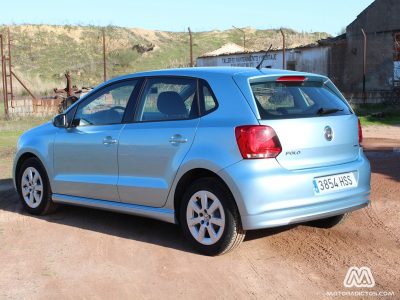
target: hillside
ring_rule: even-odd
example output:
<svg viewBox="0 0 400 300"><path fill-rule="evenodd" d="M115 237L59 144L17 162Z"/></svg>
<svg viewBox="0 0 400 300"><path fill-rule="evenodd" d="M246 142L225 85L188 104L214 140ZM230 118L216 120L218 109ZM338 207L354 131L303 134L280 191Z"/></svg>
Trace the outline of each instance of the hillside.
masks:
<svg viewBox="0 0 400 300"><path fill-rule="evenodd" d="M65 86L63 72L70 70L73 77L73 84L86 86L95 85L101 82L103 77L101 28L93 26L60 26L38 25L14 25L10 27L11 32L13 61L14 69L39 96L51 94L51 88ZM169 32L131 28L125 28L109 26L105 28L108 66L107 65L108 78L123 74L152 69L187 66L189 62L189 38L187 32ZM234 29L223 31L193 32L193 46L194 58L205 53L216 49L229 42L237 43L242 46L242 34L238 31ZM251 28L246 28L246 48L253 49L266 49L271 44L276 48L280 48L282 43L280 33L278 29L264 30L258 30ZM327 37L327 33L301 33L285 28L287 44L287 48L312 43L319 39ZM6 34L6 26L0 26L0 33ZM17 92L23 93L21 89L17 87Z"/></svg>

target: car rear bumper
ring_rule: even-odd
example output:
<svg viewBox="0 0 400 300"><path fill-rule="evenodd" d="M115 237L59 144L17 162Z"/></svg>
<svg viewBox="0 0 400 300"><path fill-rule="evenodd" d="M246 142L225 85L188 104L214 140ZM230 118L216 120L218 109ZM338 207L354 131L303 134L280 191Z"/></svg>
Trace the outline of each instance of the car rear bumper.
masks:
<svg viewBox="0 0 400 300"><path fill-rule="evenodd" d="M256 215L242 216L242 227L247 230L273 227L286 225L305 222L313 220L325 218L342 214L362 208L369 204L369 198L368 200L369 193L355 197L346 198L329 201L328 202L289 208L285 208L273 211L270 211Z"/></svg>
<svg viewBox="0 0 400 300"><path fill-rule="evenodd" d="M370 164L360 149L360 157L355 161L344 164L324 167L292 171L282 168L275 159L251 160L243 160L223 170L219 174L228 185L236 201L241 216L243 228L247 230L273 227L303 222L338 215L364 207L369 204L370 186ZM314 191L313 180L316 177L343 173L353 172L358 183L357 187L321 195L316 195Z"/></svg>

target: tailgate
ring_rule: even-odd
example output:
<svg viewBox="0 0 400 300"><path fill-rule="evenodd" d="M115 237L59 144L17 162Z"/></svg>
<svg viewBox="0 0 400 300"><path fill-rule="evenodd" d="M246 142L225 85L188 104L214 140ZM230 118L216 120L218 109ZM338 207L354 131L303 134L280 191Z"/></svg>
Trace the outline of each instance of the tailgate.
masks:
<svg viewBox="0 0 400 300"><path fill-rule="evenodd" d="M277 134L282 146L282 151L276 158L279 163L285 168L291 170L326 166L345 163L353 161L357 159L359 154L358 131L358 121L356 115L344 115L342 116L320 117L313 118L260 121L260 124L271 126ZM332 139L328 140L326 136L327 127L331 129Z"/></svg>

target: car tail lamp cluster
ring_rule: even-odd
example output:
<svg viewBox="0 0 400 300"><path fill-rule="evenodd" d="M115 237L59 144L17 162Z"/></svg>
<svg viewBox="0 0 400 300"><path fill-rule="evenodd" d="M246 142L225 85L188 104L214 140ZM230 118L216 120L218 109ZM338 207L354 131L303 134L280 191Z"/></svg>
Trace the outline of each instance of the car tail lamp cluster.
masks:
<svg viewBox="0 0 400 300"><path fill-rule="evenodd" d="M260 125L247 125L245 126L240 126L235 128L235 133L238 146L241 154L244 159L271 158L275 158L281 153L282 149L279 139L274 129L268 126Z"/></svg>
<svg viewBox="0 0 400 300"><path fill-rule="evenodd" d="M362 130L360 119L358 119L358 132L359 144L361 144L363 139L363 135Z"/></svg>

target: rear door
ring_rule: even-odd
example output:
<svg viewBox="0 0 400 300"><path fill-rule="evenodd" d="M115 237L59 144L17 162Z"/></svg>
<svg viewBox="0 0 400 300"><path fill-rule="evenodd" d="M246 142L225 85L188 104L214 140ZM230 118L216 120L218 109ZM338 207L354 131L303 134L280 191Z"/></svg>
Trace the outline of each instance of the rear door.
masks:
<svg viewBox="0 0 400 300"><path fill-rule="evenodd" d="M340 164L356 160L359 153L358 130L358 120L347 103L331 83L324 82L322 77L292 76L283 76L271 78L258 78L250 82L250 87L260 115L260 124L271 126L275 130L282 145L282 152L277 158L278 162L285 168L291 170Z"/></svg>
<svg viewBox="0 0 400 300"><path fill-rule="evenodd" d="M118 191L121 202L156 207L163 206L167 198L170 187L183 160L192 145L199 120L198 112L197 85L197 80L189 78L157 77L146 79L137 107L133 123L127 124L121 132L119 140L119 148L118 152L119 170Z"/></svg>

